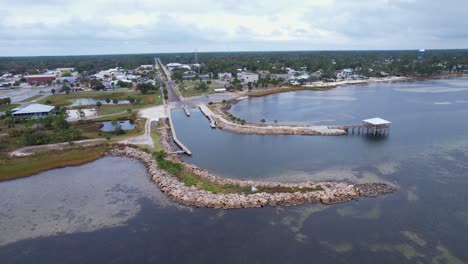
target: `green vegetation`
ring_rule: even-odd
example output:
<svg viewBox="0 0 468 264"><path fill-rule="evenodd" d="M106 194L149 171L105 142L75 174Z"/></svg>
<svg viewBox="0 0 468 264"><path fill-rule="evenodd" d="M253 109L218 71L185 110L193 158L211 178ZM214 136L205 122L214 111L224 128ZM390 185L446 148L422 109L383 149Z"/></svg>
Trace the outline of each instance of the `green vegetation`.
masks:
<svg viewBox="0 0 468 264"><path fill-rule="evenodd" d="M146 94L150 91L156 91L157 89L158 88L154 85L150 83L141 83L137 85L137 90L141 91L142 94Z"/></svg>
<svg viewBox="0 0 468 264"><path fill-rule="evenodd" d="M266 90L256 91L252 92L247 95L250 97L260 97L273 94L294 91L306 90L319 91L324 91L332 89L336 87L336 86L331 85L329 86L317 87L313 87L295 86L283 88L274 88Z"/></svg>
<svg viewBox="0 0 468 264"><path fill-rule="evenodd" d="M130 96L136 100L135 102L140 102L144 105L153 104L158 104L161 102L155 92L146 94L142 94L137 92L113 92L99 91L97 92L84 92L65 94L56 94L49 97L40 101L40 103L45 103L46 100L50 101L52 105L56 105L62 106L72 104L72 100L77 99L83 98L103 100L109 99L110 101L114 99L121 100L127 100Z"/></svg>
<svg viewBox="0 0 468 264"><path fill-rule="evenodd" d="M21 106L18 104L5 104L1 105L0 103L0 111L8 111L16 107Z"/></svg>
<svg viewBox="0 0 468 264"><path fill-rule="evenodd" d="M239 118L228 112L226 114L229 119L234 122L243 125L247 122L245 121L247 120Z"/></svg>
<svg viewBox="0 0 468 264"><path fill-rule="evenodd" d="M201 189L214 193L244 193L246 194L253 193L249 187L243 187L235 185L224 185L212 182L197 175L184 168L182 164L166 159L166 153L162 150L153 152L153 155L157 161L158 167L165 170L176 177L187 186L195 186ZM279 193L306 192L317 191L324 190L320 187L314 188L301 188L303 189L295 188L283 187L257 187L258 191L256 192Z"/></svg>
<svg viewBox="0 0 468 264"><path fill-rule="evenodd" d="M215 93L214 89L219 88L224 88L224 85L219 84L215 82L207 81L189 81L185 80L178 85L180 93L185 97L197 96Z"/></svg>
<svg viewBox="0 0 468 264"><path fill-rule="evenodd" d="M62 142L70 142L76 140L82 139L80 131L73 127L71 127L65 119L66 117L62 111L59 115L27 120L25 123L24 128L20 130L10 130L10 136L19 137L18 144L24 146L38 145Z"/></svg>
<svg viewBox="0 0 468 264"><path fill-rule="evenodd" d="M108 149L108 146L100 145L101 146L89 147L80 147L64 150L55 150L31 156L18 158L10 158L0 159L0 181L15 179L16 178L28 176L55 168L58 168L68 166L75 166L87 163L95 160L103 156Z"/></svg>

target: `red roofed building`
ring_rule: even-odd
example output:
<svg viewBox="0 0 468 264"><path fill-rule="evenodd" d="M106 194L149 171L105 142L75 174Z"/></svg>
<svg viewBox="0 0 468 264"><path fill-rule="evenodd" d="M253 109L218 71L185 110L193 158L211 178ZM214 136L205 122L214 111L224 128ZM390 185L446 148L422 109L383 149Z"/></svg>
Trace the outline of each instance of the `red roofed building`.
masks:
<svg viewBox="0 0 468 264"><path fill-rule="evenodd" d="M28 83L32 85L39 84L46 84L50 81L52 81L56 79L56 76L54 75L47 75L43 74L45 75L31 75L25 76L26 79Z"/></svg>

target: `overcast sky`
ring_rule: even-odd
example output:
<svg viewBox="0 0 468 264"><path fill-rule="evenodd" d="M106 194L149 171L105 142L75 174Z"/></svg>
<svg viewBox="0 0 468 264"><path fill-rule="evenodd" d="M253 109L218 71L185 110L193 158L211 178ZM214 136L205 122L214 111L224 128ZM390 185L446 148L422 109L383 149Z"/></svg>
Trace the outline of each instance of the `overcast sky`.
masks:
<svg viewBox="0 0 468 264"><path fill-rule="evenodd" d="M468 48L468 0L462 0L291 0L141 0L128 1L120 0L0 0L0 56L59 55L133 53L192 52L196 49L201 52L210 51L304 50L397 49L425 49Z"/></svg>

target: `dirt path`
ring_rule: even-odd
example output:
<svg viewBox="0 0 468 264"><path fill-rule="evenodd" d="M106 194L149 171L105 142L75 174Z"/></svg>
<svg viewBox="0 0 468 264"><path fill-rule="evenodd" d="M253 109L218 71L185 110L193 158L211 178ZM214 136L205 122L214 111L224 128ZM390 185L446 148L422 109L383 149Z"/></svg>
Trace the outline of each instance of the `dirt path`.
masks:
<svg viewBox="0 0 468 264"><path fill-rule="evenodd" d="M24 156L28 156L36 153L36 152L52 150L53 149L62 149L66 147L71 145L67 142L63 142L61 143L50 144L44 145L33 146L23 147L18 149L11 152L10 151L10 156L14 156L19 157ZM105 141L107 139L99 138L97 139L90 139L86 140L74 141L74 145L78 145L83 146L93 145L97 142Z"/></svg>
<svg viewBox="0 0 468 264"><path fill-rule="evenodd" d="M130 138L120 141L120 143L126 144L145 145L154 146L153 140L151 136L151 122L160 120L158 119L166 116L166 105L161 105L153 107L143 109L139 111L139 116L146 119L145 127L145 131L143 135L138 136Z"/></svg>

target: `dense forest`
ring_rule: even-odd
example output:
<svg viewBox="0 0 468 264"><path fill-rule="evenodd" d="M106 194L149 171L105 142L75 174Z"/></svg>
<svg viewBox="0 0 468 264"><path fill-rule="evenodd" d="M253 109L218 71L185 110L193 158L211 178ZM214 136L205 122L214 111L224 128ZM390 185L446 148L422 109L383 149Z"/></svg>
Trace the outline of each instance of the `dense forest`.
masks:
<svg viewBox="0 0 468 264"><path fill-rule="evenodd" d="M443 72L463 71L467 69L468 61L468 50L429 50L425 52L424 59L420 61L417 58L418 51L414 50L409 51L295 51L273 52L215 52L198 54L198 62L202 64L201 73L218 72L226 71L233 72L242 67L252 71L260 69L276 73L284 72L284 66L296 69L306 66L309 73L321 69L327 72L346 68L361 69L366 73L370 67L376 71L382 71L395 75L428 74ZM163 63L175 62L191 64L195 63L195 53L168 53L166 54L148 54L69 56L19 57L0 57L0 72L22 73L26 72L33 73L47 69L52 69L60 67L74 67L80 72L94 73L100 70L114 67L133 68L143 64L154 64L154 57L160 57Z"/></svg>

